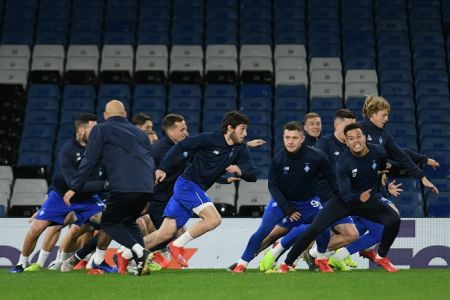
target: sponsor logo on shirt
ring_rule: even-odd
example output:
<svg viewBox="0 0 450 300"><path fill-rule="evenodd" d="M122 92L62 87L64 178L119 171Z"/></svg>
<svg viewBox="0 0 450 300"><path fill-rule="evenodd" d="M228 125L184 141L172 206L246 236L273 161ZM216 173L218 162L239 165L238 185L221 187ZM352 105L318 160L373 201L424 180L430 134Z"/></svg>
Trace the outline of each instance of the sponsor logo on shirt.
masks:
<svg viewBox="0 0 450 300"><path fill-rule="evenodd" d="M340 152L339 151L335 151L333 154L336 156L339 156L340 154Z"/></svg>
<svg viewBox="0 0 450 300"><path fill-rule="evenodd" d="M212 153L216 155L218 155L220 152L217 150L213 150Z"/></svg>
<svg viewBox="0 0 450 300"><path fill-rule="evenodd" d="M357 170L358 172L357 168L356 168L352 170L352 176L354 179L357 175Z"/></svg>
<svg viewBox="0 0 450 300"><path fill-rule="evenodd" d="M290 167L289 166L285 166L283 169L283 174L286 175L288 174Z"/></svg>

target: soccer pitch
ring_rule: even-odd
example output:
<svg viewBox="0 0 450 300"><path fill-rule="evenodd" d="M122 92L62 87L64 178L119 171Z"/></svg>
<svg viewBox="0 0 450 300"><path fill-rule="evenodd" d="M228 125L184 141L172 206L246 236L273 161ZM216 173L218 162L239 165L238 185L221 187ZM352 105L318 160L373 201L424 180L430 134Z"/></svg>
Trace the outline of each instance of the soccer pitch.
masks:
<svg viewBox="0 0 450 300"><path fill-rule="evenodd" d="M139 277L111 274L100 276L87 275L84 271L74 271L67 274L48 270L32 273L11 274L3 268L0 272L0 295L1 299L118 299L285 299L383 299L450 299L450 269L427 269L401 270L397 273L389 274L382 270L356 270L344 273L338 272L331 274L317 273L301 270L287 274L265 274L255 270L249 270L243 274L233 274L221 269L202 269L170 270L152 273L152 275Z"/></svg>

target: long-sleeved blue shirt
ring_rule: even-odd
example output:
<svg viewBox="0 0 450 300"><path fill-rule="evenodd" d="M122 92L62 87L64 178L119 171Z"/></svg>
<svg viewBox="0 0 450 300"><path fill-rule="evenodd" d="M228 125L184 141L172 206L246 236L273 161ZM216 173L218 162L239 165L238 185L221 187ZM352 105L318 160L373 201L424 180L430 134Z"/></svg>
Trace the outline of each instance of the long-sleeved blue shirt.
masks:
<svg viewBox="0 0 450 300"><path fill-rule="evenodd" d="M69 189L69 185L76 173L85 149L74 137L64 144L58 156L51 185L50 185L49 189L54 191L62 197ZM83 200L95 193L104 192L105 182L101 177L101 172L99 166L96 166L90 175L88 181L87 180L74 198L73 201Z"/></svg>
<svg viewBox="0 0 450 300"><path fill-rule="evenodd" d="M192 161L181 175L184 178L192 181L199 185L205 191L210 187L225 173L228 166L233 164L238 166L243 174L239 177L246 181L253 182L257 181L256 174L256 170L252 162L249 152L245 143L233 145L227 145L223 133L201 133L187 138L173 146L169 152L162 159L159 169L168 173L181 157L185 157L192 156Z"/></svg>
<svg viewBox="0 0 450 300"><path fill-rule="evenodd" d="M105 122L94 127L91 131L86 149L78 170L74 178L70 184L70 189L78 191L99 161L106 175L108 182L108 191L115 193L137 192L148 193L152 193L154 188L154 163L151 151L151 145L146 133L129 122L126 118L116 116L110 118Z"/></svg>
<svg viewBox="0 0 450 300"><path fill-rule="evenodd" d="M347 150L347 146L345 143L341 143L333 134L328 136L322 136L318 141L315 147L322 152L327 159L330 163L332 168L334 173L335 171L336 162L341 153ZM317 185L317 193L320 198L324 201L328 199L332 196L333 190L325 179L321 177Z"/></svg>
<svg viewBox="0 0 450 300"><path fill-rule="evenodd" d="M374 124L367 120L360 122L360 123L367 138L367 142L382 145L385 149L389 158L400 163L403 167L409 171L412 176L416 178L421 179L423 176L422 172L412 160L410 156L413 151L408 151L408 154L400 148L395 142L389 131L383 128L379 128ZM419 159L419 158L413 160Z"/></svg>
<svg viewBox="0 0 450 300"><path fill-rule="evenodd" d="M290 202L306 201L316 196L316 185L320 174L324 176L332 187L331 189L336 191L336 179L331 165L322 153L318 150L312 147L303 144L296 153L290 153L284 149L277 152L273 158L269 175L268 186L271 195L285 214L289 216L298 210Z"/></svg>
<svg viewBox="0 0 450 300"><path fill-rule="evenodd" d="M189 154L186 158L184 155L179 155L181 156L176 157L172 165L170 170L168 170L166 177L164 181L159 183L155 186L154 194L152 196L153 201L167 202L173 194L173 188L177 178L183 172L189 161L190 157ZM155 165L155 169L158 169L161 162L164 156L175 144L171 139L166 136L157 141L157 143L153 145L153 150Z"/></svg>
<svg viewBox="0 0 450 300"><path fill-rule="evenodd" d="M371 198L381 198L380 187L380 176L378 172L383 170L386 168L387 154L385 150L381 145L371 144L367 144L369 149L368 153L362 157L355 156L348 150L344 151L339 157L336 163L336 174L338 187L340 195L346 202L351 202L355 203L360 202L360 194L371 188Z"/></svg>

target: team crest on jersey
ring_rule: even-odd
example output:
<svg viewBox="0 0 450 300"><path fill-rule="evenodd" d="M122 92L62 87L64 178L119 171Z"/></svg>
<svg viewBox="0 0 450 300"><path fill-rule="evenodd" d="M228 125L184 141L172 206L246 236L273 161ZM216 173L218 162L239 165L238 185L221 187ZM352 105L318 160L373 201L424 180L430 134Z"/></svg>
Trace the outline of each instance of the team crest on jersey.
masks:
<svg viewBox="0 0 450 300"><path fill-rule="evenodd" d="M358 171L356 168L352 170L352 176L354 179L357 175L357 171Z"/></svg>
<svg viewBox="0 0 450 300"><path fill-rule="evenodd" d="M39 216L43 216L45 214L45 210L44 209L40 209L42 210L39 210Z"/></svg>
<svg viewBox="0 0 450 300"><path fill-rule="evenodd" d="M371 135L368 134L367 137L367 141L372 141L372 139Z"/></svg>
<svg viewBox="0 0 450 300"><path fill-rule="evenodd" d="M377 168L377 164L375 160L372 161L372 166L371 166L373 170L376 170Z"/></svg>
<svg viewBox="0 0 450 300"><path fill-rule="evenodd" d="M81 160L81 154L82 153L78 152L76 154L76 160L77 162Z"/></svg>
<svg viewBox="0 0 450 300"><path fill-rule="evenodd" d="M382 144L383 142L383 140L381 136L379 138L379 144Z"/></svg>
<svg viewBox="0 0 450 300"><path fill-rule="evenodd" d="M340 154L340 152L339 151L335 151L333 154L336 156L339 156Z"/></svg>
<svg viewBox="0 0 450 300"><path fill-rule="evenodd" d="M185 157L185 159L188 155L188 152L186 151L182 153L183 157Z"/></svg>
<svg viewBox="0 0 450 300"><path fill-rule="evenodd" d="M307 174L311 168L310 169L309 163L305 163L305 165L304 169Z"/></svg>
<svg viewBox="0 0 450 300"><path fill-rule="evenodd" d="M234 148L229 154L229 158L231 158L232 157L234 153Z"/></svg>
<svg viewBox="0 0 450 300"><path fill-rule="evenodd" d="M288 174L290 167L289 166L285 166L283 169L283 174L286 175Z"/></svg>
<svg viewBox="0 0 450 300"><path fill-rule="evenodd" d="M213 152L212 150L213 154L218 155L220 152L217 150L213 150Z"/></svg>

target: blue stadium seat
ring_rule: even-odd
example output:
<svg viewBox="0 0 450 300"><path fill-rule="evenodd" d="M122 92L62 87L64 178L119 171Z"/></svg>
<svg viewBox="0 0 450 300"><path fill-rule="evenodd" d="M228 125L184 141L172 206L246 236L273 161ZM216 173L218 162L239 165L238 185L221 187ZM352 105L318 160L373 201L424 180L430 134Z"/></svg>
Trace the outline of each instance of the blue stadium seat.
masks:
<svg viewBox="0 0 450 300"><path fill-rule="evenodd" d="M444 96L448 98L449 96L449 89L447 85L447 84L440 82L433 83L427 82L425 83L419 83L416 87L416 98L418 98L424 96Z"/></svg>
<svg viewBox="0 0 450 300"><path fill-rule="evenodd" d="M432 169L431 167L427 166L424 167L424 172L423 170L424 175L428 178L450 178L450 162L448 162L448 157L442 157L438 156L443 153L450 152L448 151L443 150L441 151L436 151L436 155L434 156L430 156L428 157L433 157L439 161L440 163L440 167L436 169ZM423 152L427 153L431 153L432 151L424 149Z"/></svg>
<svg viewBox="0 0 450 300"><path fill-rule="evenodd" d="M411 63L409 58L408 57L400 56L387 56L383 57L379 56L379 70L390 69L411 69Z"/></svg>
<svg viewBox="0 0 450 300"><path fill-rule="evenodd" d="M72 33L77 32L94 32L101 33L102 29L102 24L99 19L76 19L78 20L73 19L71 27L71 31Z"/></svg>
<svg viewBox="0 0 450 300"><path fill-rule="evenodd" d="M58 129L57 138L59 140L63 139L66 140L74 136L75 133L74 124L68 123L61 123ZM56 153L58 153L57 151Z"/></svg>
<svg viewBox="0 0 450 300"><path fill-rule="evenodd" d="M417 71L422 69L433 70L446 70L446 65L445 58L443 57L418 57L414 59L414 70Z"/></svg>
<svg viewBox="0 0 450 300"><path fill-rule="evenodd" d="M214 97L232 98L236 98L237 96L236 92L236 88L234 85L216 84L210 84L206 86L205 91L205 98Z"/></svg>
<svg viewBox="0 0 450 300"><path fill-rule="evenodd" d="M389 115L389 120L392 122L397 122L412 123L414 124L416 120L414 110L409 110L407 109L403 110L397 109L392 111L391 111Z"/></svg>
<svg viewBox="0 0 450 300"><path fill-rule="evenodd" d="M396 205L422 205L423 203L422 194L419 188L419 191L410 191L405 189L404 187L404 191L397 197L393 197L391 198Z"/></svg>
<svg viewBox="0 0 450 300"><path fill-rule="evenodd" d="M138 32L161 32L168 33L169 31L169 23L161 20L143 20L139 22L138 28Z"/></svg>
<svg viewBox="0 0 450 300"><path fill-rule="evenodd" d="M421 185L418 179L410 178L403 178L399 177L401 178L394 178L396 182L396 184L401 183L402 185L401 187L404 191L409 192L417 193L421 193ZM420 194L420 198L422 198L421 196Z"/></svg>
<svg viewBox="0 0 450 300"><path fill-rule="evenodd" d="M404 44L383 44L378 50L379 57L391 57L393 56L404 57L408 58L411 57L409 46Z"/></svg>
<svg viewBox="0 0 450 300"><path fill-rule="evenodd" d="M448 84L448 78L447 71L445 70L439 70L421 69L417 69L415 72L415 80L416 84L418 84L422 82L443 82L447 84Z"/></svg>
<svg viewBox="0 0 450 300"><path fill-rule="evenodd" d="M135 96L132 107L132 110L133 114L141 112L145 112L158 111L163 113L164 114L166 110L166 107L165 98L153 97L141 97Z"/></svg>
<svg viewBox="0 0 450 300"><path fill-rule="evenodd" d="M208 20L207 26L206 30L212 32L227 32L236 33L238 32L238 28L236 22L233 20L223 19L225 20Z"/></svg>
<svg viewBox="0 0 450 300"><path fill-rule="evenodd" d="M236 98L213 97L206 97L204 101L203 108L205 112L209 110L216 110L227 111L236 110L237 106L236 102Z"/></svg>
<svg viewBox="0 0 450 300"><path fill-rule="evenodd" d="M425 123L421 125L420 126L420 134L421 138L425 136L450 136L450 124L434 123Z"/></svg>
<svg viewBox="0 0 450 300"><path fill-rule="evenodd" d="M422 124L429 123L446 124L450 124L450 109L446 108L448 109L424 109L420 110L419 115L418 122L421 127Z"/></svg>
<svg viewBox="0 0 450 300"><path fill-rule="evenodd" d="M310 102L310 109L311 111L324 110L322 109L329 110L337 110L341 108L343 108L343 103L341 98L337 97L311 97Z"/></svg>
<svg viewBox="0 0 450 300"><path fill-rule="evenodd" d="M168 108L169 112L176 111L174 110L183 111L200 111L201 107L201 102L200 98L192 97L175 97L169 96L168 101Z"/></svg>
<svg viewBox="0 0 450 300"><path fill-rule="evenodd" d="M268 97L244 97L240 99L240 101L239 106L241 110L246 110L265 111L271 111L272 109L272 99Z"/></svg>
<svg viewBox="0 0 450 300"><path fill-rule="evenodd" d="M128 85L122 84L101 84L99 88L98 94L98 98L105 98L103 97L115 98L119 100L130 99L131 97L131 93L130 88Z"/></svg>
<svg viewBox="0 0 450 300"><path fill-rule="evenodd" d="M66 45L67 43L67 34L64 32L39 32L41 33L37 33L35 44L54 45Z"/></svg>
<svg viewBox="0 0 450 300"><path fill-rule="evenodd" d="M48 19L47 19L40 17L37 23L37 33L53 32L66 33L66 32L68 28L68 17L66 16L61 19L56 18ZM60 8L56 8L56 11L60 12ZM50 13L54 13L56 12L52 12Z"/></svg>
<svg viewBox="0 0 450 300"><path fill-rule="evenodd" d="M248 127L247 131L248 135L247 139L255 138L259 138L269 141L272 139L272 131L270 127L269 126L261 125L253 125L252 123L252 125Z"/></svg>
<svg viewBox="0 0 450 300"><path fill-rule="evenodd" d="M414 110L415 108L415 104L413 100L410 96L389 95L387 99L388 99L389 102L391 107L391 111L399 109L404 110Z"/></svg>
<svg viewBox="0 0 450 300"><path fill-rule="evenodd" d="M28 110L49 110L58 111L59 107L59 99L50 97L37 97L31 96L33 97L28 97L26 108Z"/></svg>
<svg viewBox="0 0 450 300"><path fill-rule="evenodd" d="M95 99L89 98L69 97L65 97L62 102L61 109L62 112L67 111L92 112L91 113L95 111L95 107L94 100Z"/></svg>
<svg viewBox="0 0 450 300"><path fill-rule="evenodd" d="M344 73L348 70L356 70L361 69L365 70L370 69L375 69L376 67L375 57L369 57L349 56L351 57L346 57L344 61Z"/></svg>
<svg viewBox="0 0 450 300"><path fill-rule="evenodd" d="M309 47L309 57L340 57L341 55L341 48L339 44L310 44Z"/></svg>
<svg viewBox="0 0 450 300"><path fill-rule="evenodd" d="M52 164L52 153L50 152L20 152L18 157L17 166L21 167L26 166L51 166Z"/></svg>
<svg viewBox="0 0 450 300"><path fill-rule="evenodd" d="M235 7L225 6L216 6L212 7L209 7L207 11L207 19L208 21L221 20L232 20L236 22L239 19L237 11Z"/></svg>
<svg viewBox="0 0 450 300"><path fill-rule="evenodd" d="M405 82L398 82L400 83L392 82L388 82L381 84L381 95L384 96L388 97L392 95L404 96L408 96L412 97L413 95L413 91L412 84Z"/></svg>
<svg viewBox="0 0 450 300"><path fill-rule="evenodd" d="M382 69L380 73L380 81L383 85L383 83L392 82L407 82L411 83L412 81L412 77L411 70L409 69L389 69L385 68L387 69Z"/></svg>
<svg viewBox="0 0 450 300"><path fill-rule="evenodd" d="M30 125L26 124L23 129L22 132L22 138L54 138L55 134L55 129L57 128L53 125L32 124Z"/></svg>
<svg viewBox="0 0 450 300"><path fill-rule="evenodd" d="M441 109L448 110L450 107L450 102L448 97L444 96L421 96L417 98L417 110L420 111L426 109Z"/></svg>
<svg viewBox="0 0 450 300"><path fill-rule="evenodd" d="M205 110L203 113L203 131L210 131L219 128L220 125L224 115L227 112L223 110Z"/></svg>
<svg viewBox="0 0 450 300"><path fill-rule="evenodd" d="M58 119L58 112L56 111L47 111L27 110L25 116L24 124L45 124L52 125L56 126Z"/></svg>
<svg viewBox="0 0 450 300"><path fill-rule="evenodd" d="M419 43L414 45L414 50L413 48L414 53L414 57L445 57L446 54L444 46L440 44L435 44Z"/></svg>
<svg viewBox="0 0 450 300"><path fill-rule="evenodd" d="M52 152L53 148L53 138L22 138L20 142L19 152L40 152L38 151L47 152Z"/></svg>
<svg viewBox="0 0 450 300"><path fill-rule="evenodd" d="M431 204L430 206L429 204L427 208L428 212L428 216L431 217L442 218L446 218L450 217L450 205L448 204Z"/></svg>
<svg viewBox="0 0 450 300"><path fill-rule="evenodd" d="M387 123L386 128L391 134L395 137L403 135L415 135L416 131L416 126L414 122L391 122L391 121Z"/></svg>
<svg viewBox="0 0 450 300"><path fill-rule="evenodd" d="M78 111L68 110L66 111L62 111L61 114L60 119L60 123L59 121L60 126L63 124L69 124L74 127L74 123L80 114L86 113L86 111ZM101 121L102 119L103 121L103 116L97 116L98 118L102 117Z"/></svg>
<svg viewBox="0 0 450 300"><path fill-rule="evenodd" d="M372 30L368 30L364 31L360 29L361 30L352 31L354 30L348 31L344 31L343 34L343 38L342 40L344 47L349 47L354 44L357 43L364 44L364 46L369 47L375 44L375 38L374 34Z"/></svg>
<svg viewBox="0 0 450 300"><path fill-rule="evenodd" d="M54 84L33 84L29 86L28 93L27 92L28 97L47 97L60 98L60 90L58 85Z"/></svg>
<svg viewBox="0 0 450 300"><path fill-rule="evenodd" d="M237 43L237 34L234 32L214 32L208 31L207 34L205 44L208 45L222 45L220 44L227 45L236 45Z"/></svg>
<svg viewBox="0 0 450 300"><path fill-rule="evenodd" d="M350 42L343 45L344 60L345 59L351 57L374 57L375 59L376 55L375 48L369 45L353 43L354 42Z"/></svg>
<svg viewBox="0 0 450 300"><path fill-rule="evenodd" d="M285 110L298 111L304 113L307 111L307 98L305 97L279 97L275 96L274 106L274 110L277 111Z"/></svg>
<svg viewBox="0 0 450 300"><path fill-rule="evenodd" d="M84 85L67 84L64 88L63 94L63 98L73 97L80 98L89 98L93 99L96 98L96 94L95 87L92 85Z"/></svg>
<svg viewBox="0 0 450 300"><path fill-rule="evenodd" d="M270 85L264 84L245 84L241 85L240 93L239 95L241 99L248 97L266 97L271 98L272 96L272 89Z"/></svg>
<svg viewBox="0 0 450 300"><path fill-rule="evenodd" d="M290 110L288 111L275 111L274 116L274 123L275 127L278 127L278 129L284 125L286 123L290 121L302 121L303 117L304 116L297 111ZM274 130L277 132L274 134L280 134L281 131L282 133L282 130Z"/></svg>
<svg viewBox="0 0 450 300"><path fill-rule="evenodd" d="M396 144L401 148L403 149L407 149L412 150L417 152L418 151L417 140L416 135L401 135L403 136L399 136L395 137Z"/></svg>
<svg viewBox="0 0 450 300"><path fill-rule="evenodd" d="M407 31L379 31L377 37L377 42L379 47L383 47L383 45L388 44L402 44L409 43L409 36Z"/></svg>
<svg viewBox="0 0 450 300"><path fill-rule="evenodd" d="M306 32L306 26L304 20L299 19L297 21L290 18L280 18L282 19L277 19L274 24L274 30L276 33L283 32L301 32L305 34ZM293 9L288 9L291 10Z"/></svg>
<svg viewBox="0 0 450 300"><path fill-rule="evenodd" d="M294 32L278 31L274 36L275 40L275 45L290 44L290 45L295 44L300 44L298 45L306 44L306 36L305 32L302 31Z"/></svg>
<svg viewBox="0 0 450 300"><path fill-rule="evenodd" d="M104 35L104 44L107 45L135 45L135 42L136 43L134 34L131 34L127 32L105 32Z"/></svg>
<svg viewBox="0 0 450 300"><path fill-rule="evenodd" d="M298 97L307 98L308 94L307 87L303 86L304 85L299 86L295 85L278 85L275 89L275 96L276 98L285 97Z"/></svg>
<svg viewBox="0 0 450 300"><path fill-rule="evenodd" d="M243 110L242 113L244 113L249 118L250 124L255 125L267 125L265 126L272 124L271 117L271 111L261 111Z"/></svg>
<svg viewBox="0 0 450 300"><path fill-rule="evenodd" d="M429 150L446 150L450 149L450 136L442 137L426 136L422 138L421 145L422 151Z"/></svg>
<svg viewBox="0 0 450 300"><path fill-rule="evenodd" d="M240 34L240 41L242 44L263 45L272 44L272 35L268 33L258 33L248 32L244 32Z"/></svg>
<svg viewBox="0 0 450 300"><path fill-rule="evenodd" d="M101 32L73 32L70 36L70 44L75 45L97 45L99 48L102 44L101 35Z"/></svg>
<svg viewBox="0 0 450 300"><path fill-rule="evenodd" d="M201 93L200 86L198 85L177 84L176 84L174 84L170 86L169 91L169 96L172 97L190 97L201 98Z"/></svg>
<svg viewBox="0 0 450 300"><path fill-rule="evenodd" d="M160 84L137 84L135 85L134 94L134 98L140 97L149 98L165 98L166 96L166 90L164 85Z"/></svg>
<svg viewBox="0 0 450 300"><path fill-rule="evenodd" d="M270 167L271 157L271 152L269 151L263 151L257 150L259 151L252 150L250 155L252 160L254 164L257 169L260 167Z"/></svg>
<svg viewBox="0 0 450 300"><path fill-rule="evenodd" d="M311 36L309 41L311 45L322 44L338 44L340 43L340 39L339 32L335 31L318 31L320 32L315 32L313 36Z"/></svg>

